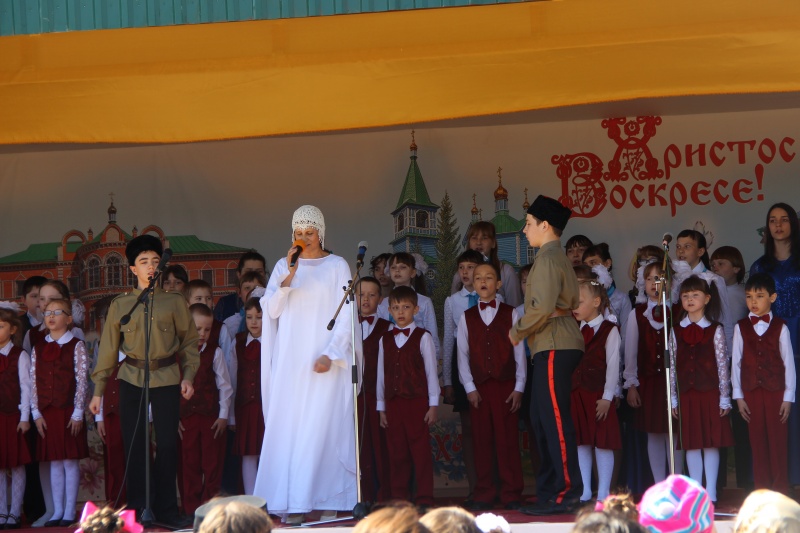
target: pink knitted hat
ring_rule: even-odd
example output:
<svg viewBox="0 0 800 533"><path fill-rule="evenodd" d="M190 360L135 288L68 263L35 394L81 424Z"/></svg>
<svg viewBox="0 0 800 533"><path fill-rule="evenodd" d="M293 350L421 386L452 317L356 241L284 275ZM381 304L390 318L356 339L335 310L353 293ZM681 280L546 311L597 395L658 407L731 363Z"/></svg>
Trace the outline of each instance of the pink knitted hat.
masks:
<svg viewBox="0 0 800 533"><path fill-rule="evenodd" d="M704 488L697 482L685 476L677 475L671 475L665 480L650 487L645 493L639 505L640 516L639 522L650 531L656 533L704 533L713 531L713 524L714 506Z"/></svg>

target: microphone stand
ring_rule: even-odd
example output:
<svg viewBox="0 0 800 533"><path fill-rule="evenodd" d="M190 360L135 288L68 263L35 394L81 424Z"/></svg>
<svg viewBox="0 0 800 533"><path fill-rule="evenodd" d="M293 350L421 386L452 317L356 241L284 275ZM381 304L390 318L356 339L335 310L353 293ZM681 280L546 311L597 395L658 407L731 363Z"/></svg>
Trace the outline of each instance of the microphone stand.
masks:
<svg viewBox="0 0 800 533"><path fill-rule="evenodd" d="M370 503L363 501L361 485L360 444L358 408L358 384L359 380L355 340L355 326L357 314L357 306L354 291L355 284L360 278L360 272L363 262L358 261L356 267L356 273L353 279L349 281L348 286L343 288L345 293L333 317L327 326L328 331L333 329L337 318L344 304L352 302L354 304L351 309L351 342L352 354L351 377L353 388L353 414L355 441L355 452L357 503L353 509L353 517L358 520L366 517L370 510Z"/></svg>
<svg viewBox="0 0 800 533"><path fill-rule="evenodd" d="M669 471L672 476L675 472L675 463L674 434L672 418L672 404L670 374L671 368L674 364L672 361L672 355L669 342L669 335L670 315L668 315L667 298L668 294L666 288L669 281L668 276L667 264L669 260L669 245L666 240L662 243L664 250L664 258L662 266L662 274L656 281L659 292L658 300L661 306L664 337L664 351L663 355L665 372L667 407L669 458Z"/></svg>
<svg viewBox="0 0 800 533"><path fill-rule="evenodd" d="M120 324L125 325L130 322L131 316L138 306L142 303L145 316L144 329L145 336L144 403L148 413L150 404L150 359L149 355L151 327L151 318L153 311L155 286L163 271L159 268L150 279L148 287L143 290L127 314L121 318ZM141 521L143 526L150 527L155 521L151 506L151 491L150 442L151 436L149 418L145 423L145 507L142 512Z"/></svg>

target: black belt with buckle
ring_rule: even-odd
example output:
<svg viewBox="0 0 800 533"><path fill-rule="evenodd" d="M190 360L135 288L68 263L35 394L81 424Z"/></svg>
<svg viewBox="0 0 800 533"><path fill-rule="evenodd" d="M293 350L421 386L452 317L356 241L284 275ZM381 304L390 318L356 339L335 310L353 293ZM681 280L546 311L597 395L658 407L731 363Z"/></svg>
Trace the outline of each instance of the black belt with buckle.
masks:
<svg viewBox="0 0 800 533"><path fill-rule="evenodd" d="M175 354L166 357L153 360L150 361L150 371L154 371L163 368L171 366L177 363L177 358ZM145 361L141 359L137 359L127 356L124 360L125 363L140 369L145 369L146 367Z"/></svg>

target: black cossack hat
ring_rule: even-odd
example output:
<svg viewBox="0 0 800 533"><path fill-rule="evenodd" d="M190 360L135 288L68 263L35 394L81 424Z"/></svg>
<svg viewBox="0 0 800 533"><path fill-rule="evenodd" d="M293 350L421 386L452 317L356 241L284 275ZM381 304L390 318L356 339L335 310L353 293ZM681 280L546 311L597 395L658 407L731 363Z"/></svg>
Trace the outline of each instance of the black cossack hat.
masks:
<svg viewBox="0 0 800 533"><path fill-rule="evenodd" d="M572 211L555 199L541 195L539 195L534 201L532 205L528 208L527 213L541 221L546 221L552 226L561 230L564 230L571 215Z"/></svg>
<svg viewBox="0 0 800 533"><path fill-rule="evenodd" d="M151 234L145 234L134 238L130 241L128 243L126 247L126 256L129 266L134 266L136 259L141 253L149 251L155 251L160 257L163 252L163 246L161 240Z"/></svg>

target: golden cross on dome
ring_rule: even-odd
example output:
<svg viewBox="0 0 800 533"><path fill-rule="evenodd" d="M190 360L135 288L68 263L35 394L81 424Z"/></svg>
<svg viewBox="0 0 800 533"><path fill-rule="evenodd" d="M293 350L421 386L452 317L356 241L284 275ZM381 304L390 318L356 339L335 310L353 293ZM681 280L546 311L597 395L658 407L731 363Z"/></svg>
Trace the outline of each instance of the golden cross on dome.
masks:
<svg viewBox="0 0 800 533"><path fill-rule="evenodd" d="M528 201L528 188L526 188L528 187L524 188L525 201Z"/></svg>
<svg viewBox="0 0 800 533"><path fill-rule="evenodd" d="M501 182L502 178L501 173L503 169L501 168L503 167L498 167L497 172L498 177L500 180Z"/></svg>
<svg viewBox="0 0 800 533"><path fill-rule="evenodd" d="M110 195L109 196L112 204L113 204L114 198L114 193L112 192L108 194Z"/></svg>

